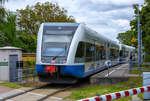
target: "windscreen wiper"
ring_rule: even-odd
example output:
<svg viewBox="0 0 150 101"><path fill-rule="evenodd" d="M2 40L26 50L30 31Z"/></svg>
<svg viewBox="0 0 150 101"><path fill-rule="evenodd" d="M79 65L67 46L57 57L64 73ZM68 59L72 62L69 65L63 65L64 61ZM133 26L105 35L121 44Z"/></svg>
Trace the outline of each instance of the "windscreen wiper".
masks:
<svg viewBox="0 0 150 101"><path fill-rule="evenodd" d="M56 59L59 55L63 53L63 51L61 52L56 56L53 57L52 60L56 60Z"/></svg>
<svg viewBox="0 0 150 101"><path fill-rule="evenodd" d="M56 60L56 59L59 55L63 53L63 51L61 52L56 56L53 57L52 60ZM65 43L65 51L66 53L66 48L67 48Z"/></svg>

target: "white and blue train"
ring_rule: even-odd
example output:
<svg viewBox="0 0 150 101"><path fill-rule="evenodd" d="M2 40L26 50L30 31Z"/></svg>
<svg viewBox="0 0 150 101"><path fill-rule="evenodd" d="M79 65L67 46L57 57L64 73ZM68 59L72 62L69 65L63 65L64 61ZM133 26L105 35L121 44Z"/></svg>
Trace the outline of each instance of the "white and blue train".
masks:
<svg viewBox="0 0 150 101"><path fill-rule="evenodd" d="M125 58L129 56L135 49L135 48L124 45L123 46L122 44L120 49L120 44L116 43L116 42L109 39L94 31L89 28L84 24L78 23L42 23L39 30L38 35L37 43L36 64L36 71L38 75L40 80L44 82L63 83L72 83L76 81L76 80L80 78L84 78L94 74L106 68L105 63L107 61L117 61L111 63L112 66L118 64L119 62L119 58Z"/></svg>

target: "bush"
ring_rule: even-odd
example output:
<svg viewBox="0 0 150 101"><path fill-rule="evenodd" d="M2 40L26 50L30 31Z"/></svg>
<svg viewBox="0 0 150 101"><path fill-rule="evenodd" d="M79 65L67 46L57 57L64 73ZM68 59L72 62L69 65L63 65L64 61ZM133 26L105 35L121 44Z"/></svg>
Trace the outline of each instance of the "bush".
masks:
<svg viewBox="0 0 150 101"><path fill-rule="evenodd" d="M144 63L145 62L150 62L150 54L146 54L145 57Z"/></svg>
<svg viewBox="0 0 150 101"><path fill-rule="evenodd" d="M24 61L24 66L22 67L29 68L34 68L35 66L36 61Z"/></svg>

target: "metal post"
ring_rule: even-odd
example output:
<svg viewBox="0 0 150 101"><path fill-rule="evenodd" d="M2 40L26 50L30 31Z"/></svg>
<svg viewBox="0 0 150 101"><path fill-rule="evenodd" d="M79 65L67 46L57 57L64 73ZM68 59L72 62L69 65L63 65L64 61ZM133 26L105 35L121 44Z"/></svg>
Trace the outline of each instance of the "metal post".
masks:
<svg viewBox="0 0 150 101"><path fill-rule="evenodd" d="M143 57L143 50L142 37L142 26L140 26L141 30L141 62L142 64L144 60Z"/></svg>
<svg viewBox="0 0 150 101"><path fill-rule="evenodd" d="M28 81L28 71L26 70L24 70L25 74L26 84Z"/></svg>
<svg viewBox="0 0 150 101"><path fill-rule="evenodd" d="M108 75L107 73L109 79L109 68L110 68L108 64L107 69L107 71Z"/></svg>
<svg viewBox="0 0 150 101"><path fill-rule="evenodd" d="M131 62L133 61L129 61L129 72L131 72L132 68L132 63Z"/></svg>
<svg viewBox="0 0 150 101"><path fill-rule="evenodd" d="M137 3L136 7L137 5L137 10L138 10L137 14L138 24L137 22L138 34L138 55L139 69L139 76L141 76L141 37L140 32L141 34L140 29L140 18L139 5Z"/></svg>
<svg viewBox="0 0 150 101"><path fill-rule="evenodd" d="M21 68L17 69L18 71L18 82L21 83L22 81L22 69Z"/></svg>

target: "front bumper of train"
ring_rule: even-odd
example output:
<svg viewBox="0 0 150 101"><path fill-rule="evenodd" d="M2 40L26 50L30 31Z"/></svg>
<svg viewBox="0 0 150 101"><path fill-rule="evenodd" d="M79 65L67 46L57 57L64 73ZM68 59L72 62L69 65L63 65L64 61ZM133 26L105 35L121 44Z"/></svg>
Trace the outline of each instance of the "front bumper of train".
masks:
<svg viewBox="0 0 150 101"><path fill-rule="evenodd" d="M59 66L60 74L61 75L65 76L69 76L77 78L84 78L84 73L85 69L84 65L68 65L66 66ZM41 65L37 64L36 67L36 71L37 75L43 76L48 74L46 71L46 65Z"/></svg>

